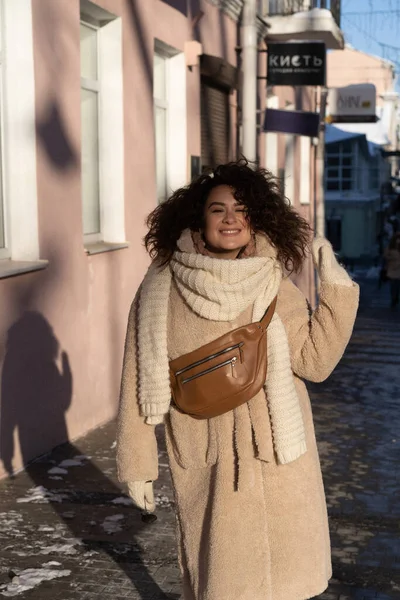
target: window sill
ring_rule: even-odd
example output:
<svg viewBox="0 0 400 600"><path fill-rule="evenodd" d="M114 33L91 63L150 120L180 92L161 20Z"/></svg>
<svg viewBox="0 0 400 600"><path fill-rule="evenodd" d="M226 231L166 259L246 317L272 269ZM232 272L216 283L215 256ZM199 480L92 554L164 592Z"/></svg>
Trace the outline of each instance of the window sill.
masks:
<svg viewBox="0 0 400 600"><path fill-rule="evenodd" d="M9 259L0 260L0 279L5 278L12 277L28 273L45 269L48 265L49 261L45 260L27 261L17 261Z"/></svg>
<svg viewBox="0 0 400 600"><path fill-rule="evenodd" d="M85 244L85 250L88 255L93 255L118 250L125 249L129 247L129 243L126 242L120 243L98 242L89 243Z"/></svg>

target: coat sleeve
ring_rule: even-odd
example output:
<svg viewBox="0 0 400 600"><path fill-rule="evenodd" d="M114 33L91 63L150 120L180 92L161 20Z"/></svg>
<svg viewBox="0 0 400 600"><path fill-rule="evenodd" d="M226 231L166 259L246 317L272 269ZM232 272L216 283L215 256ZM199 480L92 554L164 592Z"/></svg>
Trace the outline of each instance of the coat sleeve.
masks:
<svg viewBox="0 0 400 600"><path fill-rule="evenodd" d="M282 283L278 297L277 312L284 324L288 337L293 372L299 377L314 382L322 382L331 374L341 358L350 339L352 332L357 312L359 299L359 286L355 283L351 286L322 283L319 296L319 304L313 312L304 295L290 280L286 279Z"/></svg>
<svg viewBox="0 0 400 600"><path fill-rule="evenodd" d="M130 310L126 338L122 374L119 409L117 425L117 467L118 479L122 482L156 480L158 476L158 452L154 426L146 424L143 417L140 413L138 401L137 386L137 315L138 295L136 295Z"/></svg>

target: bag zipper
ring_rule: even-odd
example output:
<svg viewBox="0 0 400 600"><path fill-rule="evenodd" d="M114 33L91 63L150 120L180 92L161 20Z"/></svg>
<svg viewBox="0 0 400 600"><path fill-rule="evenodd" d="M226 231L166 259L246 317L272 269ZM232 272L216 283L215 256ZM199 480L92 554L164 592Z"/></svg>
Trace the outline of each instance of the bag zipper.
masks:
<svg viewBox="0 0 400 600"><path fill-rule="evenodd" d="M208 356L177 371L175 374L176 377L181 374L206 362L237 348L241 348L245 342L241 342L223 350Z"/></svg>
<svg viewBox="0 0 400 600"><path fill-rule="evenodd" d="M231 364L232 368L232 375L234 375L234 368L236 364L237 360L237 356L232 358L219 364L209 368L199 373L187 378L182 381L182 385L187 383L197 378L212 372L220 368L228 365Z"/></svg>

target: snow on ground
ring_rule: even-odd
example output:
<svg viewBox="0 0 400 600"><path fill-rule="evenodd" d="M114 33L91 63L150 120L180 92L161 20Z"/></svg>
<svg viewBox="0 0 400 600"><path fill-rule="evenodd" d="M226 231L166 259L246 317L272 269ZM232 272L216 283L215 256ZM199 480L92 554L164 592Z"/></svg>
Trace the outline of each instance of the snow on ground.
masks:
<svg viewBox="0 0 400 600"><path fill-rule="evenodd" d="M48 474L51 475L63 475L68 474L68 473L67 469L62 468L58 467L54 467L49 470L48 469Z"/></svg>
<svg viewBox="0 0 400 600"><path fill-rule="evenodd" d="M56 493L49 490L42 486L37 486L29 489L26 496L22 498L17 498L17 503L39 503L43 504L52 502L56 502L60 503L64 501L62 500L68 499L68 495L61 493Z"/></svg>
<svg viewBox="0 0 400 600"><path fill-rule="evenodd" d="M78 466L83 466L86 457L81 456L77 456L73 458L75 459L66 459L62 461L59 465L59 468L71 467Z"/></svg>
<svg viewBox="0 0 400 600"><path fill-rule="evenodd" d="M11 597L16 596L39 585L44 581L49 581L57 578L69 576L72 572L69 570L59 570L44 568L36 569L30 568L16 573L16 575L9 584L4 584L0 586L0 594L7 597Z"/></svg>
<svg viewBox="0 0 400 600"><path fill-rule="evenodd" d="M155 504L158 506L163 507L167 507L171 506L172 503L168 496L167 496L164 494L157 494L155 498Z"/></svg>
<svg viewBox="0 0 400 600"><path fill-rule="evenodd" d="M54 532L54 527L46 525L40 525L38 529L39 532Z"/></svg>
<svg viewBox="0 0 400 600"><path fill-rule="evenodd" d="M39 551L39 554L47 555L53 552L58 554L71 555L75 555L79 551L74 547L83 545L82 539L77 538L66 538L60 543L42 547Z"/></svg>
<svg viewBox="0 0 400 600"><path fill-rule="evenodd" d="M17 531L16 530L20 524L21 525L23 521L23 516L19 513L12 510L8 512L4 512L0 513L0 529L2 533L13 531Z"/></svg>
<svg viewBox="0 0 400 600"><path fill-rule="evenodd" d="M114 499L110 502L113 504L120 505L124 505L131 506L133 503L132 499L127 497L119 497Z"/></svg>
<svg viewBox="0 0 400 600"><path fill-rule="evenodd" d="M113 534L122 531L122 526L120 522L124 519L124 515L120 514L115 514L117 515L112 515L107 517L101 525L105 532L109 534Z"/></svg>
<svg viewBox="0 0 400 600"><path fill-rule="evenodd" d="M67 468L72 467L83 466L91 457L84 455L77 455L70 459L65 459L58 464L58 466L55 466L48 470L48 475L67 475L68 473Z"/></svg>

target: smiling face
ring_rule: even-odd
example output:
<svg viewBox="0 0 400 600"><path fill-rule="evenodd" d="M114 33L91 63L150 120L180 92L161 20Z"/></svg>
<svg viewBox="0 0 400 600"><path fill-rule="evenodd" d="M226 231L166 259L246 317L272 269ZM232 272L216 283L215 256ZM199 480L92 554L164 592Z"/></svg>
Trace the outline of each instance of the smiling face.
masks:
<svg viewBox="0 0 400 600"><path fill-rule="evenodd" d="M203 235L209 251L215 258L235 259L242 248L246 246L251 240L251 232L250 225L248 221L246 208L235 199L232 188L226 185L221 185L212 189L206 201L204 212L204 224Z"/></svg>

